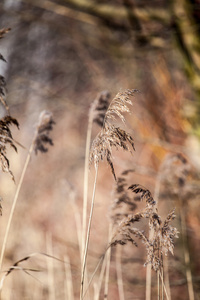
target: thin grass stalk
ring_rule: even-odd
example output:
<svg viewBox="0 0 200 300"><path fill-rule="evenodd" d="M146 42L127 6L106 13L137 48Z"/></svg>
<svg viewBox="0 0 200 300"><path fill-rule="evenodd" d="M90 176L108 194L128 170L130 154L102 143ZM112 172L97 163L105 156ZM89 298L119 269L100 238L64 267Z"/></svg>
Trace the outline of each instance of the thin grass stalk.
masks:
<svg viewBox="0 0 200 300"><path fill-rule="evenodd" d="M77 231L77 235L78 243L80 251L80 258L82 259L81 247L82 247L81 230L81 218L78 207L75 201L75 199L71 199L71 203L74 214L74 217Z"/></svg>
<svg viewBox="0 0 200 300"><path fill-rule="evenodd" d="M159 271L157 271L157 299L160 300L160 282L159 275Z"/></svg>
<svg viewBox="0 0 200 300"><path fill-rule="evenodd" d="M98 289L98 285L95 281L93 284L93 296L94 294L93 298L94 300L97 293Z"/></svg>
<svg viewBox="0 0 200 300"><path fill-rule="evenodd" d="M23 168L19 181L14 198L10 213L4 237L1 251L0 262L0 269L1 271L3 259L4 257L5 249L7 242L9 232L15 209L19 194L24 178L28 165L29 164L32 152L33 152L35 139L37 135L37 132L34 137L28 152L28 154Z"/></svg>
<svg viewBox="0 0 200 300"><path fill-rule="evenodd" d="M164 256L164 281L167 291L169 298L169 300L171 300L171 292L170 288L169 273L169 269L168 260L168 256Z"/></svg>
<svg viewBox="0 0 200 300"><path fill-rule="evenodd" d="M164 300L164 273L163 266L161 271L162 281L161 292L161 296L162 300Z"/></svg>
<svg viewBox="0 0 200 300"><path fill-rule="evenodd" d="M73 284L71 268L70 261L69 257L66 255L65 254L64 261L66 262L65 267L65 300L74 300L74 295Z"/></svg>
<svg viewBox="0 0 200 300"><path fill-rule="evenodd" d="M80 298L81 300L83 299L84 287L84 283L86 267L87 257L88 252L88 248L90 236L91 226L93 214L94 204L96 188L97 179L98 171L98 164L96 168L95 167L96 172L95 173L95 177L93 191L92 199L91 204L90 213L89 217L87 233L85 245L83 260L82 267L81 281Z"/></svg>
<svg viewBox="0 0 200 300"><path fill-rule="evenodd" d="M146 295L145 299L147 300L151 300L151 264L149 263L146 268Z"/></svg>
<svg viewBox="0 0 200 300"><path fill-rule="evenodd" d="M48 278L48 289L49 293L48 298L50 300L55 300L56 298L55 291L55 287L54 270L54 264L53 260L47 259ZM48 232L46 235L46 243L47 253L48 253L53 256L52 236L50 232Z"/></svg>
<svg viewBox="0 0 200 300"><path fill-rule="evenodd" d="M106 269L105 280L104 295L104 299L107 299L108 297L108 290L109 282L110 268L110 264L111 252L111 248L109 248L106 256Z"/></svg>
<svg viewBox="0 0 200 300"><path fill-rule="evenodd" d="M84 187L83 202L83 206L82 225L82 240L81 257L83 261L84 251L85 242L86 234L86 229L87 211L88 193L88 187L89 161L90 146L91 142L92 123L93 119L91 116L91 114L89 114L89 118L88 125L86 140L85 157L84 177Z"/></svg>
<svg viewBox="0 0 200 300"><path fill-rule="evenodd" d="M104 258L103 261L100 273L98 280L97 288L95 296L94 295L94 300L99 300L101 288L105 272L106 268L106 261ZM93 280L93 275L92 278Z"/></svg>
<svg viewBox="0 0 200 300"><path fill-rule="evenodd" d="M105 273L107 260L103 260L103 262L99 278L98 279L97 291L95 296L95 300L99 300L101 287L102 285L104 274ZM109 245L112 235L112 231L113 227L111 223L109 224L108 237L108 245ZM108 250L107 248L106 252ZM104 256L105 258L105 255Z"/></svg>
<svg viewBox="0 0 200 300"><path fill-rule="evenodd" d="M96 267L95 268L94 272L93 272L88 284L88 285L85 290L84 292L83 299L84 299L87 292L88 291L92 281L93 280L96 273L99 267L103 260L103 264L105 262L104 258L105 258L106 253L109 248L110 247L108 247L105 252L100 258L98 262ZM102 267L103 269L103 266Z"/></svg>
<svg viewBox="0 0 200 300"><path fill-rule="evenodd" d="M184 258L186 267L186 275L188 288L189 300L193 300L195 299L194 294L193 283L192 279L192 275L190 265L190 258L189 251L187 245L187 239L186 224L185 215L183 207L181 202L179 198L180 206L180 211L181 223L181 227L183 243Z"/></svg>
<svg viewBox="0 0 200 300"><path fill-rule="evenodd" d="M168 295L166 287L164 283L163 276L160 271L157 271L158 276L161 280L162 284L165 294L167 300L170 300Z"/></svg>
<svg viewBox="0 0 200 300"><path fill-rule="evenodd" d="M149 300L151 300L151 283L152 279L151 281L152 275L152 266L150 262L147 266L146 273L146 298L144 299ZM149 231L149 240L151 241L153 238L154 233L154 229L152 227Z"/></svg>
<svg viewBox="0 0 200 300"><path fill-rule="evenodd" d="M117 280L119 296L119 300L125 300L123 285L122 267L121 263L122 249L121 245L117 245L117 247L116 252L117 250L116 257L116 264Z"/></svg>
<svg viewBox="0 0 200 300"><path fill-rule="evenodd" d="M147 265L146 274L146 300L151 300L151 275L152 270L151 268L151 264L149 264ZM155 188L154 195L154 199L158 205L159 194L160 192L161 176L160 171L157 177ZM153 237L154 231L152 227L149 231L149 239L151 240Z"/></svg>

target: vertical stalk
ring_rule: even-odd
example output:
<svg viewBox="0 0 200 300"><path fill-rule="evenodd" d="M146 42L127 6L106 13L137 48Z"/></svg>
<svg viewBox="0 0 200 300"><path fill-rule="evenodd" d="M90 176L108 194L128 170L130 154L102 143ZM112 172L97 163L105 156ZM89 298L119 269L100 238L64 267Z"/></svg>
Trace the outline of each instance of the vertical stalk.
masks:
<svg viewBox="0 0 200 300"><path fill-rule="evenodd" d="M152 278L151 271L151 264L148 264L146 270L146 300L151 300L151 276ZM154 194L154 199L158 205L159 194L160 192L161 176L161 172L159 171L156 181L155 189ZM152 227L149 231L149 240L151 240L153 239L154 231ZM158 276L158 280L159 282L159 278ZM158 297L160 297L159 295L158 293Z"/></svg>
<svg viewBox="0 0 200 300"><path fill-rule="evenodd" d="M164 300L164 273L163 266L161 271L162 281L162 291L161 289L162 294L161 299ZM162 260L163 262L163 257Z"/></svg>
<svg viewBox="0 0 200 300"><path fill-rule="evenodd" d="M164 281L166 288L169 298L169 300L171 300L171 293L170 288L169 273L169 267L168 260L168 256L164 256L164 264L163 262L164 268Z"/></svg>
<svg viewBox="0 0 200 300"><path fill-rule="evenodd" d="M109 247L107 252L106 255L106 268L105 279L104 294L104 299L107 299L108 297L108 284L109 280L110 266L111 251L111 247ZM112 226L110 223L109 228L109 240L111 240L112 230Z"/></svg>
<svg viewBox="0 0 200 300"><path fill-rule="evenodd" d="M48 280L48 300L55 300L56 298L55 285L54 268L54 261L52 260L47 259L47 266L48 274L47 272ZM52 237L51 233L48 232L46 235L46 243L47 253L53 256L53 250Z"/></svg>
<svg viewBox="0 0 200 300"><path fill-rule="evenodd" d="M103 262L99 278L98 279L97 291L95 296L95 300L99 300L101 287L105 270L107 271L108 257L109 255L110 257L110 252L106 253L108 252L106 251L111 251L110 246L108 246L108 248L107 247L104 257L103 255L103 259L105 257L107 258L103 260ZM109 226L108 235L108 245L109 245L111 238L112 234L112 225L110 222ZM110 261L110 258L109 259Z"/></svg>
<svg viewBox="0 0 200 300"><path fill-rule="evenodd" d="M86 141L85 156L84 178L84 188L83 199L83 203L82 230L82 242L81 257L83 261L84 252L84 248L86 235L86 226L87 212L87 208L88 190L88 180L89 162L89 154L91 139L92 125L92 121L93 119L90 113L89 117L87 133Z"/></svg>
<svg viewBox="0 0 200 300"><path fill-rule="evenodd" d="M119 296L119 300L125 300L124 290L123 285L122 266L121 260L122 254L122 247L121 245L117 245L116 262L117 279L118 287Z"/></svg>
<svg viewBox="0 0 200 300"><path fill-rule="evenodd" d="M194 291L193 287L192 276L190 266L190 258L189 251L187 245L187 239L186 224L185 215L182 204L179 198L180 206L180 211L181 223L181 227L183 243L184 258L186 267L186 275L188 288L189 300L194 300Z"/></svg>
<svg viewBox="0 0 200 300"><path fill-rule="evenodd" d="M157 271L157 299L160 300L160 284L159 275L159 271Z"/></svg>
<svg viewBox="0 0 200 300"><path fill-rule="evenodd" d="M83 299L84 285L84 281L86 265L88 249L90 235L91 227L92 218L93 214L94 204L96 188L97 177L98 173L98 165L97 165L95 174L95 178L93 190L93 193L91 205L89 219L87 233L85 245L85 249L84 252L82 268L81 281L80 298L81 300Z"/></svg>
<svg viewBox="0 0 200 300"><path fill-rule="evenodd" d="M164 292L165 292L166 299L169 300L170 300L168 295L166 287L164 283L163 276L160 272L161 271L157 271L158 277L160 277L162 284L163 292L164 290L163 295L164 297ZM163 274L163 271L162 272Z"/></svg>
<svg viewBox="0 0 200 300"><path fill-rule="evenodd" d="M7 225L6 230L4 237L1 251L0 262L0 271L1 269L3 260L8 237L9 232L11 224L13 217L14 212L18 198L24 178L28 165L30 161L31 156L34 146L35 139L37 135L37 132L34 137L28 152L28 153L23 169L20 178L16 191L11 209Z"/></svg>

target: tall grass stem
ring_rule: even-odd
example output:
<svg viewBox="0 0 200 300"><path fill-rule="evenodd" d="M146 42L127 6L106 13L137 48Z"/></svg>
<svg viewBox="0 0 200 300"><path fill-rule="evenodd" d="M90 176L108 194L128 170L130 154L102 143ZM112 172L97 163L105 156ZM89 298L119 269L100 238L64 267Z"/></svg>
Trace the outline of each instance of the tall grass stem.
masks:
<svg viewBox="0 0 200 300"><path fill-rule="evenodd" d="M85 274L87 258L88 250L89 241L90 237L91 226L93 214L94 204L96 188L97 179L98 171L98 165L97 165L95 174L95 178L94 183L93 192L91 204L89 219L88 224L86 240L85 245L83 260L82 266L81 283L80 298L81 300L83 299L84 285Z"/></svg>
<svg viewBox="0 0 200 300"><path fill-rule="evenodd" d="M15 209L19 194L24 178L28 165L30 161L31 155L34 148L34 142L37 135L36 133L35 135L32 142L28 152L28 153L23 169L20 178L16 191L11 209L5 233L2 246L0 260L0 270L1 270L6 246L9 232Z"/></svg>
<svg viewBox="0 0 200 300"><path fill-rule="evenodd" d="M179 200L180 204L180 208L181 226L182 235L183 245L184 257L186 268L186 275L188 288L189 300L193 300L195 299L194 295L194 291L193 286L192 277L190 265L190 258L189 251L187 245L187 237L186 226L185 213L180 198Z"/></svg>
<svg viewBox="0 0 200 300"><path fill-rule="evenodd" d="M86 141L85 156L84 178L84 184L83 203L83 207L82 226L82 242L81 257L83 261L84 252L84 248L86 235L86 227L87 213L87 209L88 191L88 182L89 164L89 155L91 139L92 125L93 117L92 119L91 115L90 113L89 117L87 133Z"/></svg>
<svg viewBox="0 0 200 300"><path fill-rule="evenodd" d="M121 245L117 245L116 263L117 280L119 296L119 300L125 300L124 290L123 286L124 286L123 282L122 269L121 256L122 258L122 247Z"/></svg>

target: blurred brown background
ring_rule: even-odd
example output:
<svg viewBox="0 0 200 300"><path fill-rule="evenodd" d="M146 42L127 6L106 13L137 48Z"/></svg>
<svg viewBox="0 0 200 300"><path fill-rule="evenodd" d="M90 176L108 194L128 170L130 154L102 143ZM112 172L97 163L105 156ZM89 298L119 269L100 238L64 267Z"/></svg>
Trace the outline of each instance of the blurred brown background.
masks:
<svg viewBox="0 0 200 300"><path fill-rule="evenodd" d="M147 1L125 0L105 1L93 0L64 0L56 1L34 0L1 0L0 5L0 28L10 27L11 31L0 41L0 51L8 63L0 61L0 72L7 80L7 102L10 107L11 115L19 120L20 130L13 128L13 137L26 148L18 147L18 155L11 150L8 154L17 185L40 112L45 109L52 112L56 123L52 136L54 144L46 154L33 155L31 159L19 197L10 231L3 268L5 270L18 260L33 252L42 252L51 254L63 260L70 259L75 299L79 298L80 272L80 257L78 247L77 226L82 209L85 145L89 107L100 91L108 90L113 98L120 89L139 89L141 93L136 95L133 100L132 114L127 117L128 130L134 138L136 151L133 156L119 152L114 152L114 161L117 177L125 169L133 168L135 172L131 174L130 183L139 183L150 189L153 195L159 180L159 205L161 214L164 218L175 206L177 218L174 222L180 232L180 206L184 207L184 213L186 221L187 247L190 252L189 268L192 272L195 299L200 299L200 236L199 232L200 218L199 212L200 122L200 0ZM32 259L23 265L43 270L32 278L23 272L13 272L6 280L2 295L6 299L68 299L66 295L66 270L62 263L39 256ZM89 269L92 272L100 256L106 248L110 210L112 205L115 184L108 166L103 162L100 166L88 261ZM145 250L142 244L137 248L127 245L122 252L125 299L145 299ZM174 257L170 256L169 267L172 299L189 299L181 234L175 245ZM7 174L1 173L0 182L0 194L3 199L3 210L0 239L3 238L16 187ZM114 250L113 251L108 299L119 299L116 281ZM182 153L187 159L187 170L178 171L182 166L181 161L171 163L168 155ZM94 174L94 170L91 166L89 181L89 191L91 196ZM94 124L93 138L100 129ZM183 172L184 176L184 185L179 184ZM1 118L5 113L2 106Z"/></svg>

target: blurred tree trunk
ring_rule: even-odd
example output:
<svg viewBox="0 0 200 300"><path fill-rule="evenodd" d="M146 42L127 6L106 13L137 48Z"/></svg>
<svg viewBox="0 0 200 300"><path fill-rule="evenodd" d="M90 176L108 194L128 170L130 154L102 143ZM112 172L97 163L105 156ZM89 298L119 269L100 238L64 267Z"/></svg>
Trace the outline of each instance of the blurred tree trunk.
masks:
<svg viewBox="0 0 200 300"><path fill-rule="evenodd" d="M200 123L200 60L200 23L199 25L200 17L200 12L199 1L193 0L194 1L184 0L173 0L172 3L172 11L174 34L177 42L178 48L182 55L184 63L184 67L190 83L192 87L197 94L196 112L192 118L192 121L195 126L197 130L196 134L200 135L199 129Z"/></svg>
<svg viewBox="0 0 200 300"><path fill-rule="evenodd" d="M97 17L109 26L118 27L125 30L132 30L134 33L134 38L138 47L142 47L146 45L156 47L160 45L167 47L167 41L164 41L165 37L162 30L155 32L156 24L160 30L160 25L171 31L171 36L175 36L176 43L178 50L182 56L184 65L184 69L192 89L196 92L197 97L194 105L196 109L195 114L189 118L197 130L200 125L200 51L200 24L199 26L200 15L199 0L175 0L171 1L171 6L167 4L156 7L147 2L143 7L134 4L134 2L129 0L123 0L123 5L111 4L97 2L97 3L86 0L63 0L64 5L71 5L76 10L80 10ZM154 28L154 31L146 28Z"/></svg>
<svg viewBox="0 0 200 300"><path fill-rule="evenodd" d="M80 41L80 36L83 36L84 45L87 49L90 47L104 53L108 56L129 59L133 62L133 58L137 55L137 63L140 67L147 66L153 69L152 56L156 61L159 54L166 53L168 49L172 51L172 36L175 36L177 53L181 54L182 60L189 84L196 93L196 101L191 101L191 105L196 108L195 113L190 117L192 123L196 129L200 128L200 81L199 77L200 69L200 30L199 23L200 17L199 0L174 0L169 3L167 0L160 1L157 6L149 1L141 3L129 0L124 0L120 2L96 0L61 0L57 5L57 1L47 0L42 1L38 0L21 0L20 2L23 9L18 9L17 13L20 17L20 22L30 23L30 27L34 29L39 22L48 22L46 17L39 20L38 16L46 12L53 12L54 16L65 17L65 29L74 40ZM58 21L54 28L61 27L62 23ZM93 36L88 34L89 30L96 33ZM69 30L73 27L77 29L75 33ZM81 25L83 24L89 25L87 27ZM30 14L31 10L35 12ZM34 21L34 26L31 25ZM73 26L68 25L71 23ZM87 34L84 33L88 30Z"/></svg>

